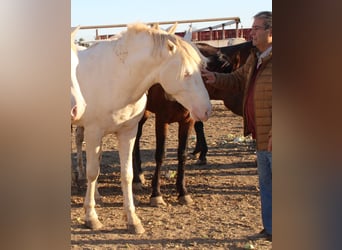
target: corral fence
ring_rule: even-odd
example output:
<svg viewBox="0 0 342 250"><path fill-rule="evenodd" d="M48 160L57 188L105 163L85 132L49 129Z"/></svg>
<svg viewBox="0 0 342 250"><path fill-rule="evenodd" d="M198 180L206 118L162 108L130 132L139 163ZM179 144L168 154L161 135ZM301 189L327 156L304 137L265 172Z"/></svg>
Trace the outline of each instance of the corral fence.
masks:
<svg viewBox="0 0 342 250"><path fill-rule="evenodd" d="M248 41L250 29L239 28L240 21L240 17L224 17L222 18L194 19L182 20L165 21L157 22L151 22L145 23L149 25L159 24L160 26L165 25L172 25L176 23L181 24L188 24L191 31L191 37L193 42L208 42L212 45L217 46L223 46L227 45L227 39L242 38ZM128 24L112 24L110 25L100 25L80 26L80 29L88 29L95 30L95 41L83 41L86 43L91 43L100 40L104 40L116 35L114 34L109 34L99 35L99 30L118 28L125 28ZM192 23L202 23L204 27L197 29L192 29ZM181 36L185 36L187 31L182 32L176 32L176 34ZM227 29L227 27L234 24L235 24L235 29ZM215 25L210 24L216 22L223 22Z"/></svg>

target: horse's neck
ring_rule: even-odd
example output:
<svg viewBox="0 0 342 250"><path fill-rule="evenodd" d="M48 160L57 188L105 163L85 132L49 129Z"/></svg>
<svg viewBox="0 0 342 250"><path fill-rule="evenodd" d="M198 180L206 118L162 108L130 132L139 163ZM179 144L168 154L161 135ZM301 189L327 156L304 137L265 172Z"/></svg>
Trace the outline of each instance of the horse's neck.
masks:
<svg viewBox="0 0 342 250"><path fill-rule="evenodd" d="M154 57L149 54L152 53L152 48L149 48L148 45L144 46L140 43L139 44L131 43L132 41L123 41L117 41L116 44L115 53L118 55L124 51L129 51L128 55L127 60L128 64L122 65L123 69L121 70L126 70L128 73L127 77L131 82L131 95L133 99L138 99L153 85L159 81L158 77L160 69L165 61L164 59L158 56ZM140 39L134 39L137 40L140 42ZM129 45L129 50L127 48ZM145 49L140 49L143 47Z"/></svg>
<svg viewBox="0 0 342 250"><path fill-rule="evenodd" d="M114 95L118 95L118 98L122 99L122 95L129 93L125 99L129 104L138 101L147 91L151 86L157 82L160 68L163 63L163 61L149 55L150 51L149 48L141 49L141 44L135 48L130 44L120 40L115 41L102 42L91 47L84 51L79 51L80 59L83 59L84 63L84 67L83 71L94 71L95 79L105 79L109 76L109 79L114 79L115 85L113 89L118 90L111 94ZM120 93L121 89L125 93ZM112 54L114 56L107 56Z"/></svg>

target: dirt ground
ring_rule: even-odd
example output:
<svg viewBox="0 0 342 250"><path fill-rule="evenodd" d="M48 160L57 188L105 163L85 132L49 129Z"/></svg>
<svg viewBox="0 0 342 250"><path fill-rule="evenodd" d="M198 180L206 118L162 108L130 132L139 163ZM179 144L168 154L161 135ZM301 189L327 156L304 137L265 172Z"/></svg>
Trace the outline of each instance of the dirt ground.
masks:
<svg viewBox="0 0 342 250"><path fill-rule="evenodd" d="M102 196L102 202L96 206L100 221L105 225L102 229L96 231L85 228L83 224L84 217L83 200L85 193L85 187L72 191L71 204L71 249L233 249L272 249L272 243L264 240L250 237L254 235L262 229L260 214L260 202L254 143L250 137L242 137L242 118L227 110L221 102L213 102L213 112L211 118L204 124L206 137L209 149L207 157L208 165L196 165L196 160L188 159L185 176L188 190L195 203L188 206L178 205L174 174L177 166L176 154L178 141L177 136L178 123L170 124L166 147L166 155L162 171L161 190L164 200L168 205L164 207L150 207L151 181L155 165L154 160L155 139L153 115L145 124L141 141L142 159L146 182L144 190L135 194L137 200L136 211L141 220L146 231L141 235L128 234L126 230L122 204L123 199L120 185L120 170L116 138L111 135L105 137L103 141L103 154L101 164L101 173L99 177L99 191ZM194 130L189 138L188 149L189 154L194 149L196 137ZM72 147L74 161L76 150L73 142Z"/></svg>

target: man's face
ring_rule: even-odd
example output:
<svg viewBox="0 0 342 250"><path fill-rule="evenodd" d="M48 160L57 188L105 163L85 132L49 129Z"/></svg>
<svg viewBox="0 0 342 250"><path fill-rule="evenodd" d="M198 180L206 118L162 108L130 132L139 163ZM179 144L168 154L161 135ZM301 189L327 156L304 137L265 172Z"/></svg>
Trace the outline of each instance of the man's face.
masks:
<svg viewBox="0 0 342 250"><path fill-rule="evenodd" d="M272 28L265 29L265 27L264 20L259 18L255 18L254 23L253 21L252 29L251 33L253 45L255 46L262 52L268 48L270 43L272 43Z"/></svg>

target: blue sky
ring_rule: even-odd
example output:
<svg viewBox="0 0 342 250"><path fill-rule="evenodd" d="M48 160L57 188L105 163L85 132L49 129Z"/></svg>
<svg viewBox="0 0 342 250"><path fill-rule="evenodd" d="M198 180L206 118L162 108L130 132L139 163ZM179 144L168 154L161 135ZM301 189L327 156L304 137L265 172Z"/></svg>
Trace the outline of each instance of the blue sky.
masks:
<svg viewBox="0 0 342 250"><path fill-rule="evenodd" d="M177 20L202 19L232 17L240 17L241 25L245 28L251 27L253 20L253 15L260 11L268 10L272 11L272 0L240 0L236 1L220 0L211 1L205 0L172 0L168 1L152 0L124 0L120 1L116 0L71 0L71 26L76 26L122 24L132 23L137 21L144 22L172 21ZM95 36L95 30L80 30L77 35L77 39L81 37L87 40L93 40ZM219 24L223 22L212 22L210 23L192 23L193 28L202 28ZM121 29L101 29L98 34L109 34L118 33ZM177 32L187 30L188 24L178 24ZM235 28L235 24L228 27Z"/></svg>

